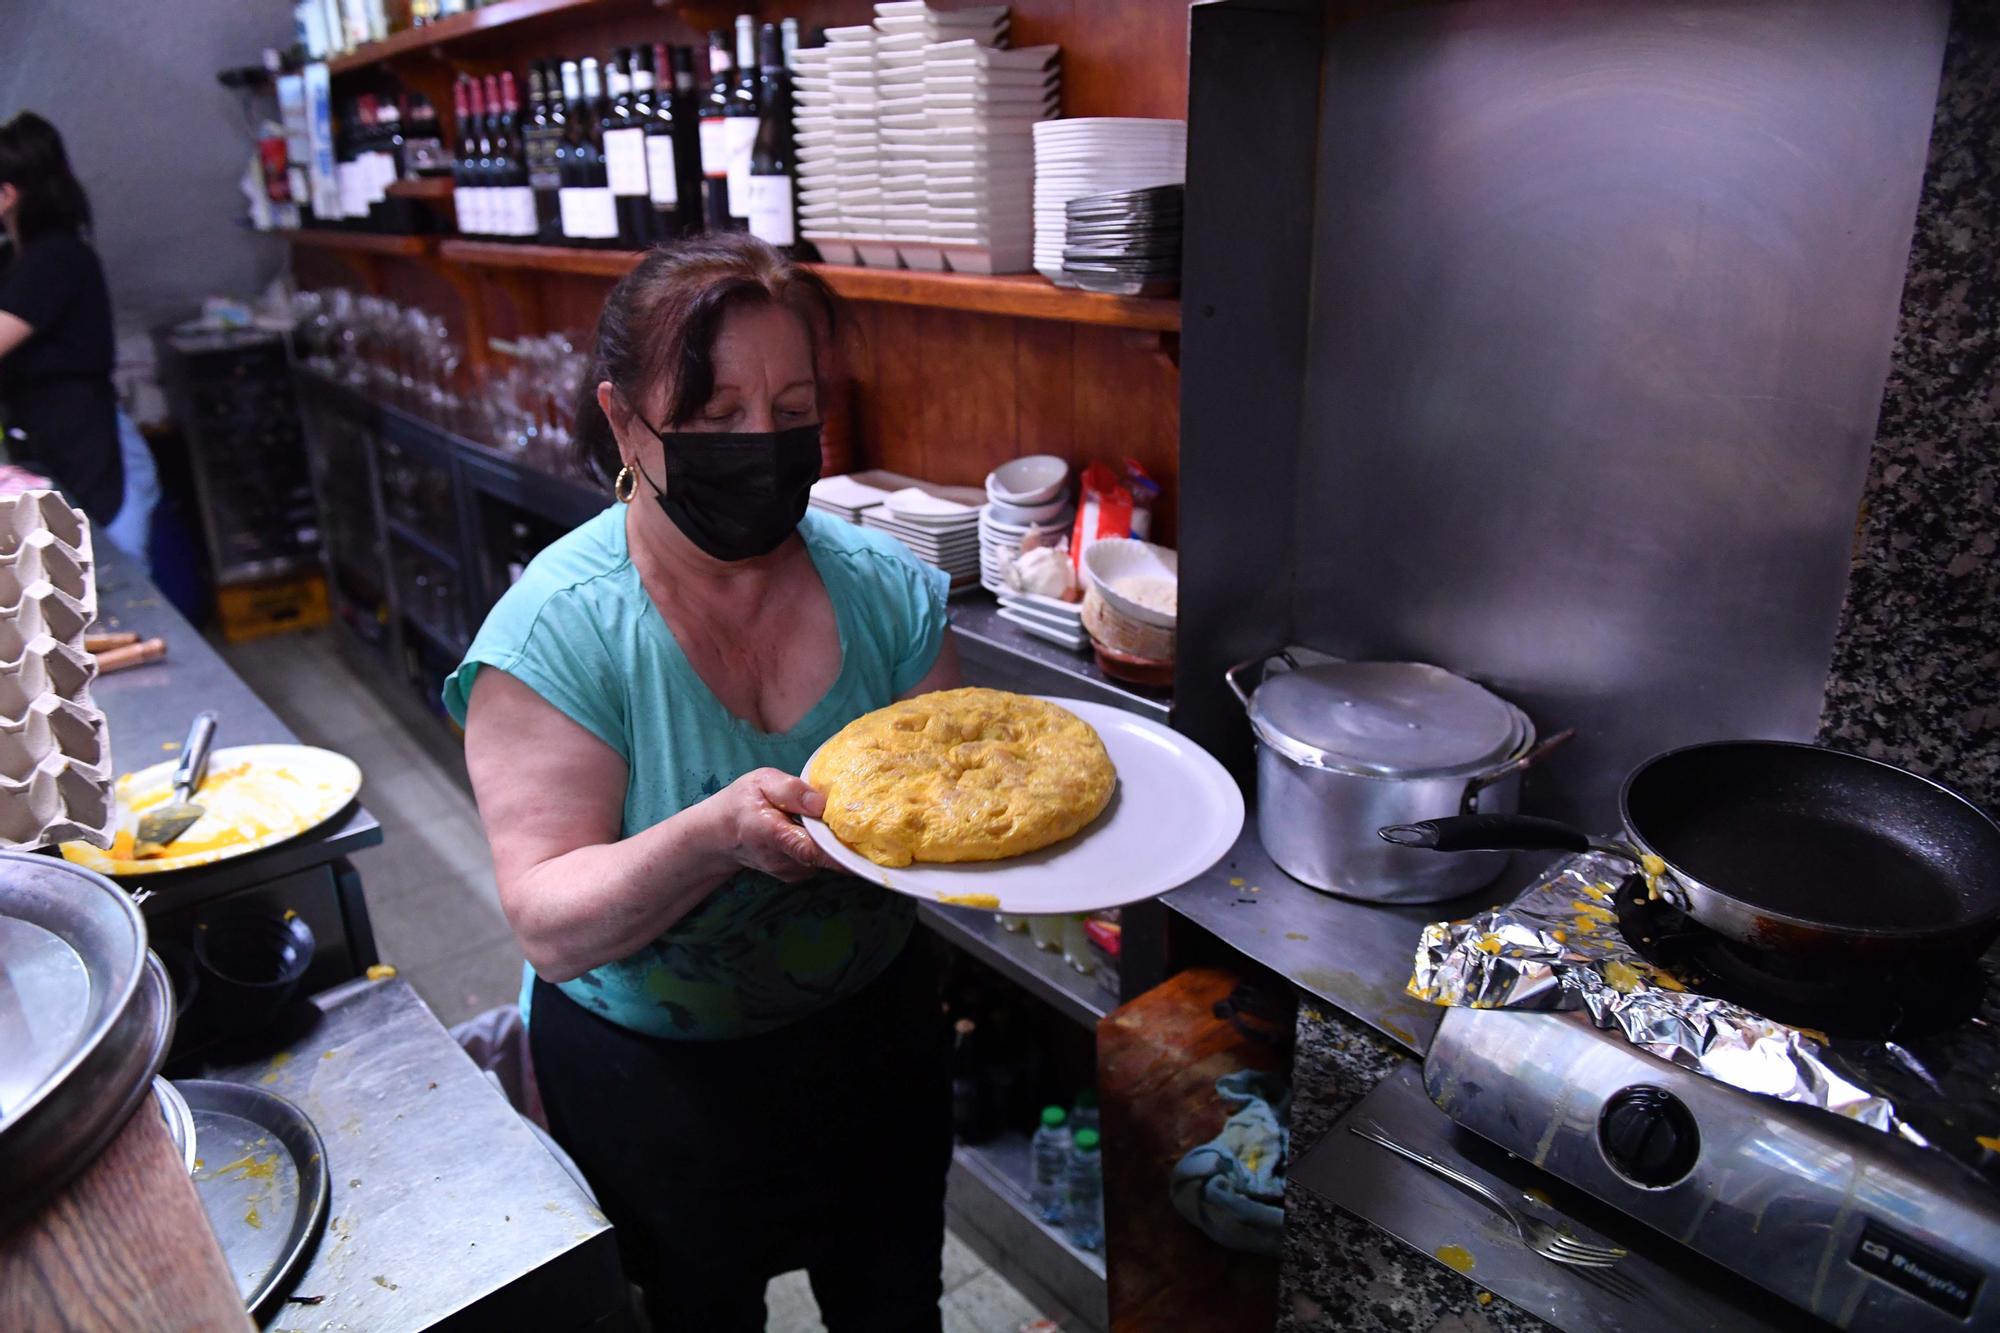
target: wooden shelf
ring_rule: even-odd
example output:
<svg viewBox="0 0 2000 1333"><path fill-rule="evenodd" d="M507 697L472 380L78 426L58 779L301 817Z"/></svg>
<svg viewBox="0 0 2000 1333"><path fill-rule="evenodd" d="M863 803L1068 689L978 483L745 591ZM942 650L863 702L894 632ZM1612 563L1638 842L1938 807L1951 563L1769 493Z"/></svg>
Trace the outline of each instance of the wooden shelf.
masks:
<svg viewBox="0 0 2000 1333"><path fill-rule="evenodd" d="M476 267L523 270L588 276L621 277L638 263L639 252L448 238L440 243L438 253L443 260Z"/></svg>
<svg viewBox="0 0 2000 1333"><path fill-rule="evenodd" d="M811 266L847 299L1164 332L1179 330L1181 304L1174 299L1116 297L1054 286L1039 275L991 276L818 264ZM438 254L445 260L475 266L620 278L638 262L638 252L452 239L441 241Z"/></svg>
<svg viewBox="0 0 2000 1333"><path fill-rule="evenodd" d="M579 10L615 8L621 0L501 0L495 3L392 34L383 41L366 44L328 61L329 73L338 75L411 53L437 47L513 25Z"/></svg>
<svg viewBox="0 0 2000 1333"><path fill-rule="evenodd" d="M454 182L449 176L429 176L397 180L386 187L386 194L395 197L434 200L449 200L454 194Z"/></svg>
<svg viewBox="0 0 2000 1333"><path fill-rule="evenodd" d="M433 241L430 237L314 228L274 230L271 234L283 236L294 245L342 251L406 257L419 257L431 252Z"/></svg>

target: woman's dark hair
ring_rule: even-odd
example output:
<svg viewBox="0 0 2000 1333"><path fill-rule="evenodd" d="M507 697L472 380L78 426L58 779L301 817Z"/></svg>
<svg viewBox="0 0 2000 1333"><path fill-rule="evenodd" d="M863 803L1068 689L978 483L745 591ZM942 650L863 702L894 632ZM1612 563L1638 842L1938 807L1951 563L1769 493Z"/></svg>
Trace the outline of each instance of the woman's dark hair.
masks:
<svg viewBox="0 0 2000 1333"><path fill-rule="evenodd" d="M91 225L91 211L87 195L73 173L59 131L40 115L23 111L0 127L0 184L13 184L19 193L16 227L23 245L47 233L59 231L86 233Z"/></svg>
<svg viewBox="0 0 2000 1333"><path fill-rule="evenodd" d="M720 233L654 247L610 292L597 325L594 348L578 398L574 449L583 470L609 484L623 465L615 434L595 395L599 382L608 381L635 411L652 387L665 384L670 392L662 428L685 425L707 403L714 390L713 348L727 311L740 306L770 305L792 310L804 323L817 365L839 322L839 301L822 278L749 233Z"/></svg>

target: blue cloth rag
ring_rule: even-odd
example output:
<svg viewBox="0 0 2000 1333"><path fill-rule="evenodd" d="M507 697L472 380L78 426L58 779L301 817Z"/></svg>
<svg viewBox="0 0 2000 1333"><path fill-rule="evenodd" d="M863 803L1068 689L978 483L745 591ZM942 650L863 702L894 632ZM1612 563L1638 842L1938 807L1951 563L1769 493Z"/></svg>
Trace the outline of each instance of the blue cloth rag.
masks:
<svg viewBox="0 0 2000 1333"><path fill-rule="evenodd" d="M1289 1083L1279 1075L1244 1069L1217 1080L1216 1091L1236 1109L1215 1138L1187 1153L1173 1169L1169 1193L1177 1210L1212 1239L1233 1250L1276 1256L1279 1252L1283 1226L1284 1171L1289 1149L1289 1132L1285 1125L1290 1096Z"/></svg>

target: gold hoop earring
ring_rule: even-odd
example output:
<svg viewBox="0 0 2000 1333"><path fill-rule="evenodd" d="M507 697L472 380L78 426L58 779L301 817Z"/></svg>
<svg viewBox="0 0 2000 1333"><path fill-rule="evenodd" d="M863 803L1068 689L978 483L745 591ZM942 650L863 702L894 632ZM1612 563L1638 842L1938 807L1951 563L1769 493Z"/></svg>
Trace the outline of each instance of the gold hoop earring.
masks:
<svg viewBox="0 0 2000 1333"><path fill-rule="evenodd" d="M621 503L630 503L636 494L638 479L632 468L628 466L621 468L614 481L614 496Z"/></svg>

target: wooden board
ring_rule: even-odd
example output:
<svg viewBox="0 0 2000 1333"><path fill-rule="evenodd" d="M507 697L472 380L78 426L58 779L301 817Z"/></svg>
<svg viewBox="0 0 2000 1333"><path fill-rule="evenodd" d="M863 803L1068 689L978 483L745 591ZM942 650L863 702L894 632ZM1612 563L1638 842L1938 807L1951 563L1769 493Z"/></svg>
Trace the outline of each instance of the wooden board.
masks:
<svg viewBox="0 0 2000 1333"><path fill-rule="evenodd" d="M1269 1070L1284 1067L1284 1057L1269 1046L1249 1039L1212 1013L1216 1003L1229 997L1240 978L1220 968L1196 968L1180 973L1098 1023L1098 1081L1103 1125L1109 1304L1112 1333L1147 1333L1170 1328L1179 1333L1263 1333L1275 1317L1279 1268L1277 1259L1240 1253L1217 1245L1174 1210L1166 1188L1173 1165L1190 1149L1216 1136L1230 1110L1213 1089L1217 1078L1243 1068Z"/></svg>
<svg viewBox="0 0 2000 1333"><path fill-rule="evenodd" d="M174 1330L178 1333L246 1333L253 1328L182 1160L153 1101L148 1098L97 1161L35 1217L0 1241L0 1328L15 1333L128 1333L132 1330Z"/></svg>

